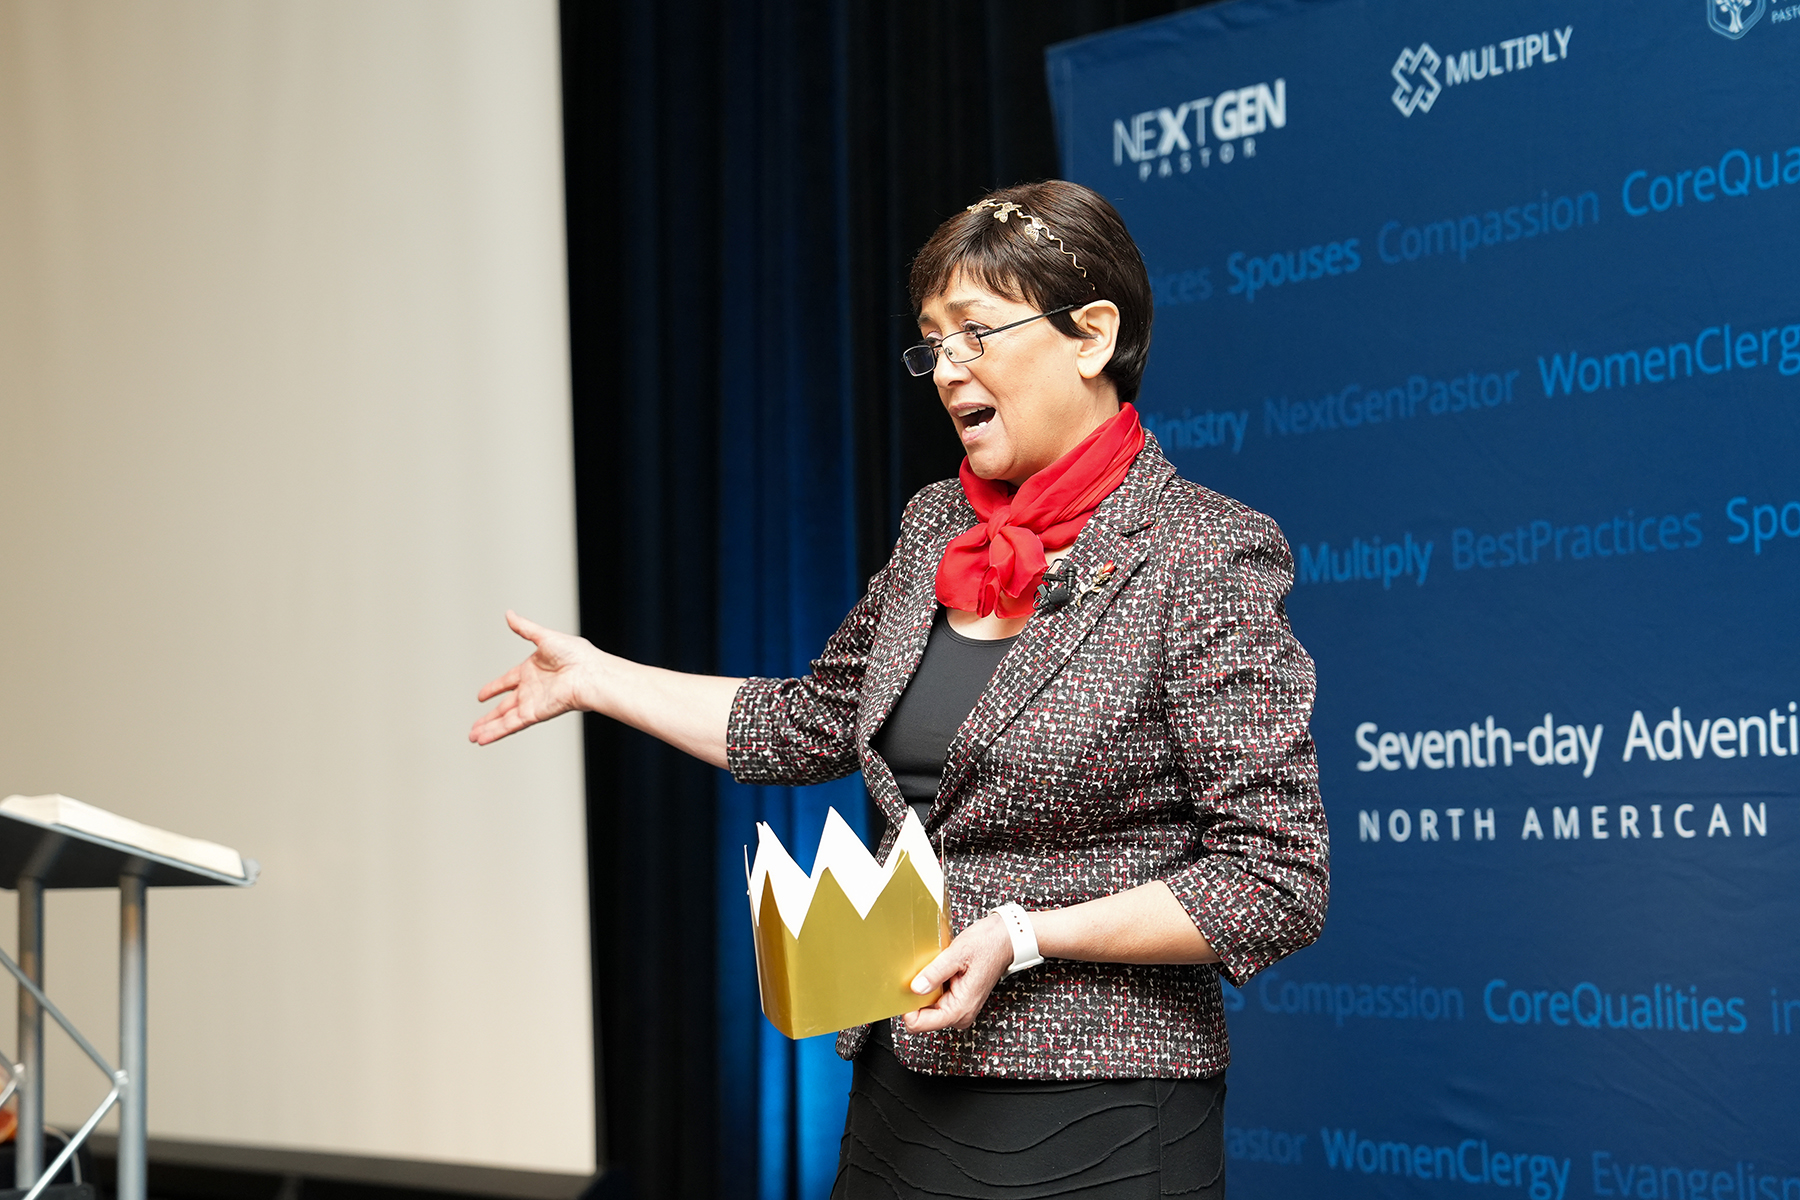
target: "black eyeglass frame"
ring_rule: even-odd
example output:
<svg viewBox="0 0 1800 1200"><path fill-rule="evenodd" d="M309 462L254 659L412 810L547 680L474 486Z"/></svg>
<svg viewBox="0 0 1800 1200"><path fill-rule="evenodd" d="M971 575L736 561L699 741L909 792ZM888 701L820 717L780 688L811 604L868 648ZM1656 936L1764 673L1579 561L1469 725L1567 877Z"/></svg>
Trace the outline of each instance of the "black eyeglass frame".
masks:
<svg viewBox="0 0 1800 1200"><path fill-rule="evenodd" d="M950 354L945 347L951 337L967 335L973 338L976 348L974 353L965 358L950 357L949 361L959 364L973 361L985 353L985 338L1041 319L1089 306L1093 301L1071 304L1047 311L992 329L968 329L960 330L936 342L924 341L903 351L902 361L908 371L916 378L931 374L935 369L938 353ZM930 357L920 357L919 351L925 351Z"/></svg>

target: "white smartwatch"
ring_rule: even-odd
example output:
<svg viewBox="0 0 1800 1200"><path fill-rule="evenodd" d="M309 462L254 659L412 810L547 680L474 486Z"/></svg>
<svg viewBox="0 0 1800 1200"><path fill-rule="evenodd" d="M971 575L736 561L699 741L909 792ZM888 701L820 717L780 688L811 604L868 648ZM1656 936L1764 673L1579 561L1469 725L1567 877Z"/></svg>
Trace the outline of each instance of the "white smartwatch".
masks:
<svg viewBox="0 0 1800 1200"><path fill-rule="evenodd" d="M1040 964L1045 961L1039 950L1035 933L1028 913L1016 903L1007 903L992 910L993 914L1002 918L1011 939L1014 953L1013 960L1007 971L1009 975Z"/></svg>

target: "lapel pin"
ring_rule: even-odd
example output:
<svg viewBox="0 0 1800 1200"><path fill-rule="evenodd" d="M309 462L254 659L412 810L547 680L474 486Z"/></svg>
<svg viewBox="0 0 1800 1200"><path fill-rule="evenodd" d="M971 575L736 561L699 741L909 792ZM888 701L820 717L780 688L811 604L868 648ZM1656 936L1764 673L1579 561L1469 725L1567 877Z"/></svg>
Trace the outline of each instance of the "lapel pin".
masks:
<svg viewBox="0 0 1800 1200"><path fill-rule="evenodd" d="M1076 597L1076 602L1078 606L1083 602L1088 594L1104 586L1116 571L1116 563L1108 559L1097 571L1091 580Z"/></svg>

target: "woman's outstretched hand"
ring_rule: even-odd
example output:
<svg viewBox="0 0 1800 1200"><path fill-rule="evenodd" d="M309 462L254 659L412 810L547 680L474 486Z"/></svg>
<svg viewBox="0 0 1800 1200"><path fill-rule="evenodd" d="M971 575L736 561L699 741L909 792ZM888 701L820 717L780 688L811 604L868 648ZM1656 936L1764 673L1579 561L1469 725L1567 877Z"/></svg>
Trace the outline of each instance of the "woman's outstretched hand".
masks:
<svg viewBox="0 0 1800 1200"><path fill-rule="evenodd" d="M481 688L477 698L482 703L499 696L501 701L474 723L468 738L479 746L489 744L531 725L582 707L581 700L589 685L591 668L598 651L584 638L543 628L509 610L505 615L509 626L517 635L535 644L534 652L514 668Z"/></svg>
<svg viewBox="0 0 1800 1200"><path fill-rule="evenodd" d="M952 1028L963 1030L970 1028L996 983L1013 963L1014 950L1012 940L1001 918L990 915L964 929L912 982L913 991L923 994L942 984L944 993L932 1004L902 1017L907 1030L918 1032Z"/></svg>

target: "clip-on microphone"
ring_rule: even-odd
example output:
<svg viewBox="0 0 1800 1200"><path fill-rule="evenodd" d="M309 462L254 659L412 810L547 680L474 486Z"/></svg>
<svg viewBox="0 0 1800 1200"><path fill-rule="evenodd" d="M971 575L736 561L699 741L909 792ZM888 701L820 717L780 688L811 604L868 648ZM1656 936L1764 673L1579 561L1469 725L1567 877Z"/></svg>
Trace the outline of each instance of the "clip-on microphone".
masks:
<svg viewBox="0 0 1800 1200"><path fill-rule="evenodd" d="M1039 611L1056 609L1067 603L1073 597L1074 567L1065 558L1057 560L1054 569L1046 571L1041 582L1050 589L1046 592L1040 586L1040 595L1036 606Z"/></svg>

